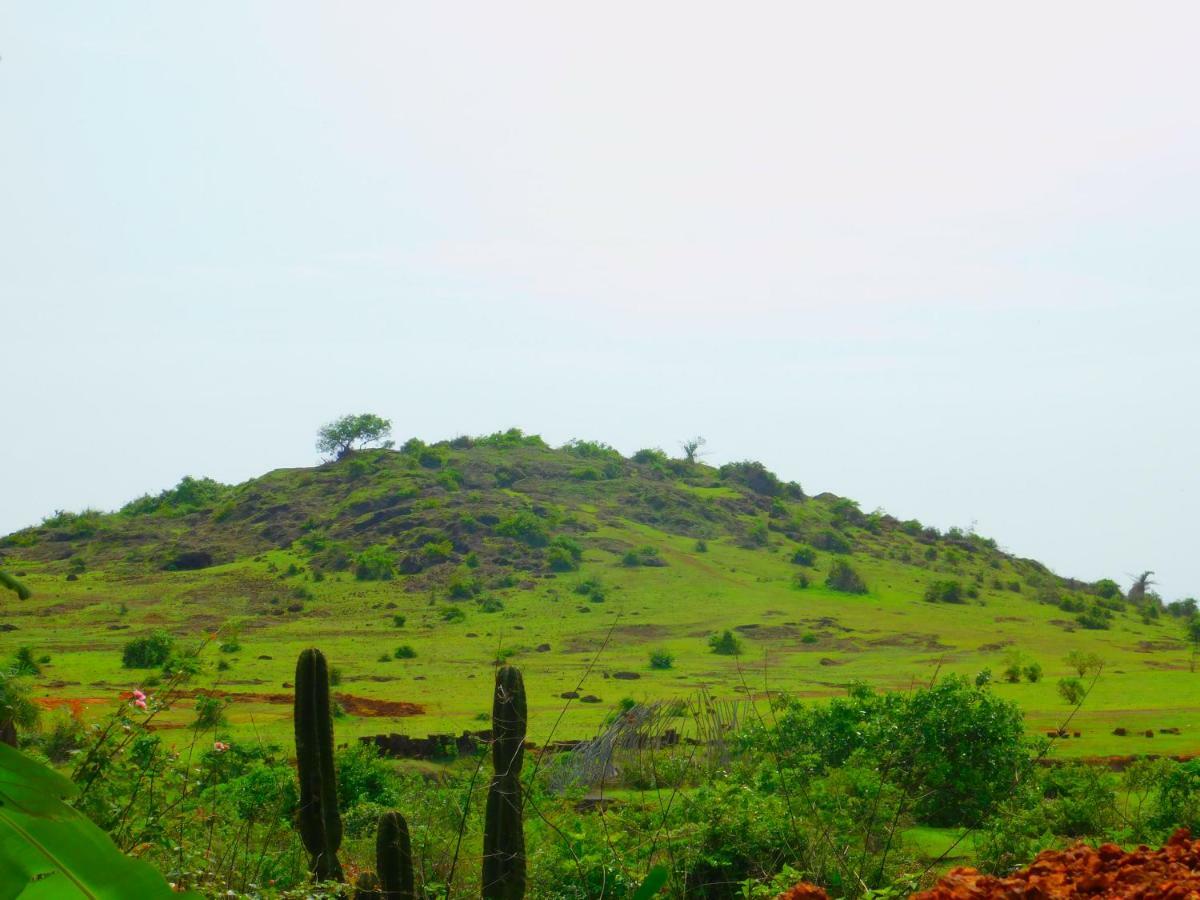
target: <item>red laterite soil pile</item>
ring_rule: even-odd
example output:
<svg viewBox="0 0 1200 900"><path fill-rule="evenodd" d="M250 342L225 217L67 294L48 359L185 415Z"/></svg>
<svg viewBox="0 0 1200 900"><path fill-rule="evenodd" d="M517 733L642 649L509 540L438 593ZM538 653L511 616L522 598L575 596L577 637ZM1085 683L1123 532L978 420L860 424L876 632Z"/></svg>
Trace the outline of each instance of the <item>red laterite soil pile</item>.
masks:
<svg viewBox="0 0 1200 900"><path fill-rule="evenodd" d="M1025 869L1004 877L986 876L971 868L954 868L930 890L913 895L912 900L984 900L988 898L1009 898L1025 900L1065 900L1069 898L1136 898L1140 900L1200 900L1200 841L1193 841L1187 829L1179 829L1160 851L1142 847L1127 853L1114 844L1106 844L1096 849L1081 844L1062 851L1045 850ZM781 900L818 900L825 895L811 885L802 884L779 896Z"/></svg>

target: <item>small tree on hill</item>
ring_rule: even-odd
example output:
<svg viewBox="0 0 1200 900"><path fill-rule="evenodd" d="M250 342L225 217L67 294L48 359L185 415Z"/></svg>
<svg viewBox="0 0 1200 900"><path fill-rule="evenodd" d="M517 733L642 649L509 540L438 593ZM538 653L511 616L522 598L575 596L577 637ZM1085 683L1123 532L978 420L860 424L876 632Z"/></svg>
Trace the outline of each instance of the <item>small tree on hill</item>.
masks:
<svg viewBox="0 0 1200 900"><path fill-rule="evenodd" d="M390 448L394 443L388 439L391 433L391 421L372 414L365 413L356 415L347 415L325 425L318 432L316 449L323 454L336 460L340 460L354 451L372 446Z"/></svg>
<svg viewBox="0 0 1200 900"><path fill-rule="evenodd" d="M695 463L698 455L700 455L701 448L706 444L706 439L701 436L697 436L688 440L681 442L681 447L684 453L685 460L689 463Z"/></svg>
<svg viewBox="0 0 1200 900"><path fill-rule="evenodd" d="M1194 673L1196 669L1196 664L1197 654L1200 653L1200 617L1194 616L1185 621L1185 634L1192 647L1190 666L1190 670Z"/></svg>

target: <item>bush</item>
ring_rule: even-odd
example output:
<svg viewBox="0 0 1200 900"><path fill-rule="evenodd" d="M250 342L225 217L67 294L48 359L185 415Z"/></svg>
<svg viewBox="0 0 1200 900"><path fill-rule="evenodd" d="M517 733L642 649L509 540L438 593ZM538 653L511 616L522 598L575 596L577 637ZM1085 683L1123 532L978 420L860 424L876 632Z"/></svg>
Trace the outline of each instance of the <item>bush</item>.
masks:
<svg viewBox="0 0 1200 900"><path fill-rule="evenodd" d="M581 546L572 538L560 535L554 538L551 542L547 557L547 561L550 568L555 571L563 572L577 570L583 554Z"/></svg>
<svg viewBox="0 0 1200 900"><path fill-rule="evenodd" d="M498 598L493 597L483 598L479 605L480 610L485 613L501 612L504 608L504 603Z"/></svg>
<svg viewBox="0 0 1200 900"><path fill-rule="evenodd" d="M445 622L450 623L456 623L465 621L466 617L465 613L461 608L453 606L449 606L443 608L440 614L441 619Z"/></svg>
<svg viewBox="0 0 1200 900"><path fill-rule="evenodd" d="M721 655L740 655L742 651L742 646L741 642L730 630L726 630L720 636L716 635L710 636L708 642L712 652Z"/></svg>
<svg viewBox="0 0 1200 900"><path fill-rule="evenodd" d="M826 578L826 586L832 590L849 593L860 594L867 594L867 586L859 574L849 564L842 560L835 560Z"/></svg>
<svg viewBox="0 0 1200 900"><path fill-rule="evenodd" d="M924 599L929 602L936 602L960 604L965 602L961 583L956 580L938 580L929 584L925 592Z"/></svg>
<svg viewBox="0 0 1200 900"><path fill-rule="evenodd" d="M793 588L798 590L807 589L810 585L810 580L807 574L803 572L795 572L792 577L791 582Z"/></svg>
<svg viewBox="0 0 1200 900"><path fill-rule="evenodd" d="M355 566L355 576L358 581L385 581L393 579L396 573L394 556L384 545L374 545L365 549L358 555Z"/></svg>
<svg viewBox="0 0 1200 900"><path fill-rule="evenodd" d="M406 644L396 648L393 655L395 659L411 659L416 658L417 653L412 646Z"/></svg>
<svg viewBox="0 0 1200 900"><path fill-rule="evenodd" d="M1033 768L1030 747L1024 736L1022 715L1016 704L1001 699L960 676L949 676L930 688L921 688L910 694L877 694L863 684L852 685L848 697L815 707L793 699L783 705L774 734L774 744L784 766L794 766L807 759L820 770L845 765L855 754L867 752L872 760L885 760L914 801L913 810L919 822L936 826L977 825L1000 801L1011 794L1013 784Z"/></svg>
<svg viewBox="0 0 1200 900"><path fill-rule="evenodd" d="M650 546L643 546L635 550L631 549L622 556L622 565L629 567L636 567L640 566L659 567L667 565L661 558L657 549Z"/></svg>
<svg viewBox="0 0 1200 900"><path fill-rule="evenodd" d="M814 548L807 545L803 545L795 550L791 558L791 562L796 565L807 567L813 567L816 563L816 552Z"/></svg>
<svg viewBox="0 0 1200 900"><path fill-rule="evenodd" d="M672 669L675 657L669 651L662 649L650 652L649 663L651 669L660 670Z"/></svg>
<svg viewBox="0 0 1200 900"><path fill-rule="evenodd" d="M814 536L811 541L812 545L818 549L828 552L840 554L845 554L851 551L851 543L845 536L831 529L824 529Z"/></svg>
<svg viewBox="0 0 1200 900"><path fill-rule="evenodd" d="M701 553L706 553L708 550L708 545L706 540L702 539L697 539L694 546L695 551Z"/></svg>
<svg viewBox="0 0 1200 900"><path fill-rule="evenodd" d="M200 694L196 696L195 703L196 718L193 727L202 730L217 728L226 724L224 713L228 701L208 694Z"/></svg>
<svg viewBox="0 0 1200 900"><path fill-rule="evenodd" d="M760 462L747 460L739 462L729 463L720 467L718 474L722 480L731 481L744 485L752 491L765 496L778 496L784 492L784 485L775 474L771 472Z"/></svg>
<svg viewBox="0 0 1200 900"><path fill-rule="evenodd" d="M539 547L546 546L550 540L549 534L543 521L531 512L523 510L497 524L494 530L499 535L517 540L530 546Z"/></svg>
<svg viewBox="0 0 1200 900"><path fill-rule="evenodd" d="M125 668L155 668L161 666L169 660L174 647L174 638L166 632L159 630L147 636L134 639L125 644L122 654L122 663Z"/></svg>
<svg viewBox="0 0 1200 900"><path fill-rule="evenodd" d="M1036 683L1041 680L1043 673L1043 669L1041 665L1035 661L1023 667L1022 672L1026 680L1031 683Z"/></svg>
<svg viewBox="0 0 1200 900"><path fill-rule="evenodd" d="M394 627L401 628L405 626L407 620L405 614L396 614L392 616L393 625Z"/></svg>
<svg viewBox="0 0 1200 900"><path fill-rule="evenodd" d="M1076 677L1067 677L1059 680L1057 687L1058 692L1065 702L1073 706L1077 706L1082 703L1087 693L1086 688L1081 680Z"/></svg>

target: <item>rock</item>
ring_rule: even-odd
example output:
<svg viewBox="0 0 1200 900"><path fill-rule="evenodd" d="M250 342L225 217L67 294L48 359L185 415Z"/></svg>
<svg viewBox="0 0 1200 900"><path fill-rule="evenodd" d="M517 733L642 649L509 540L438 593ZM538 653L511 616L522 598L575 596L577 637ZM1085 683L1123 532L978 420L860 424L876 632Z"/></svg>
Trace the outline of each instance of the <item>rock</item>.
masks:
<svg viewBox="0 0 1200 900"><path fill-rule="evenodd" d="M576 699L580 696L578 692L574 691L567 691L560 694L560 698L565 699Z"/></svg>
<svg viewBox="0 0 1200 900"><path fill-rule="evenodd" d="M540 644L535 648L536 652L547 652L551 650L551 645L547 643L542 643L544 644Z"/></svg>

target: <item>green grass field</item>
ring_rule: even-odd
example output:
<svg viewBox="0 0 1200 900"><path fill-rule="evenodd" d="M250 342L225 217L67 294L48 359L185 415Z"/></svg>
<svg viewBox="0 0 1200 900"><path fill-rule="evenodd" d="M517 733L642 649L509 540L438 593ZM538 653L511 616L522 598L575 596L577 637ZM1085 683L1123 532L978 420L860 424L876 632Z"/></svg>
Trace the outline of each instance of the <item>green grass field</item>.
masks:
<svg viewBox="0 0 1200 900"><path fill-rule="evenodd" d="M1052 753L1063 757L1200 752L1200 675L1189 671L1190 650L1175 619L1122 604L1103 631L1084 628L1051 597L1093 604L1092 587L1058 578L1031 561L1010 558L974 535L936 535L886 516L869 516L830 494L812 498L750 473L657 459L643 465L590 446L552 450L525 439L375 452L313 469L277 471L188 505L167 500L151 511L56 517L3 540L4 565L35 591L32 600L4 597L0 658L26 645L50 657L32 691L47 708L73 700L85 719L105 715L123 692L144 684L153 671L122 668L121 648L132 637L165 628L185 647L212 637L189 687L229 692L230 735L288 742L291 728L290 684L298 650L318 645L340 671L345 716L337 722L339 741L381 732L424 734L486 727L493 662L501 651L523 668L530 695L530 739L587 737L622 698L659 699L706 690L716 696L753 700L763 715L774 691L819 698L840 693L855 679L898 690L950 673L993 672L992 691L1019 702L1035 735L1057 727L1071 711L1055 688L1071 649L1097 653L1106 666L1070 727L1082 736L1058 741ZM823 586L835 558L847 559L867 583L867 594L840 593ZM1000 674L1014 651L1045 668L1040 683L1005 684ZM960 604L926 602L924 589L935 579L955 579L977 595ZM357 560L372 546L397 564L388 580L359 580ZM811 568L790 561L797 546L826 541L830 532L850 545L847 555L820 549ZM181 698L157 723L188 741L193 702ZM739 635L744 653L736 657L713 654L706 639L727 628ZM187 549L210 552L213 564L192 572L164 569ZM546 532L528 539L507 533L504 523L523 511ZM581 558L555 563L553 538L563 536ZM674 655L671 669L651 669L648 655L658 649ZM394 716L391 701L418 704L422 715ZM627 565L644 547L657 552L656 565ZM602 600L576 591L584 579L597 579ZM224 653L217 646L236 630L241 649ZM600 702L566 701L560 695L575 690ZM416 650L415 659L392 658L402 643ZM801 590L792 581L799 571L812 582ZM446 609L462 610L461 621L445 621ZM1114 737L1117 726L1140 736Z"/></svg>

